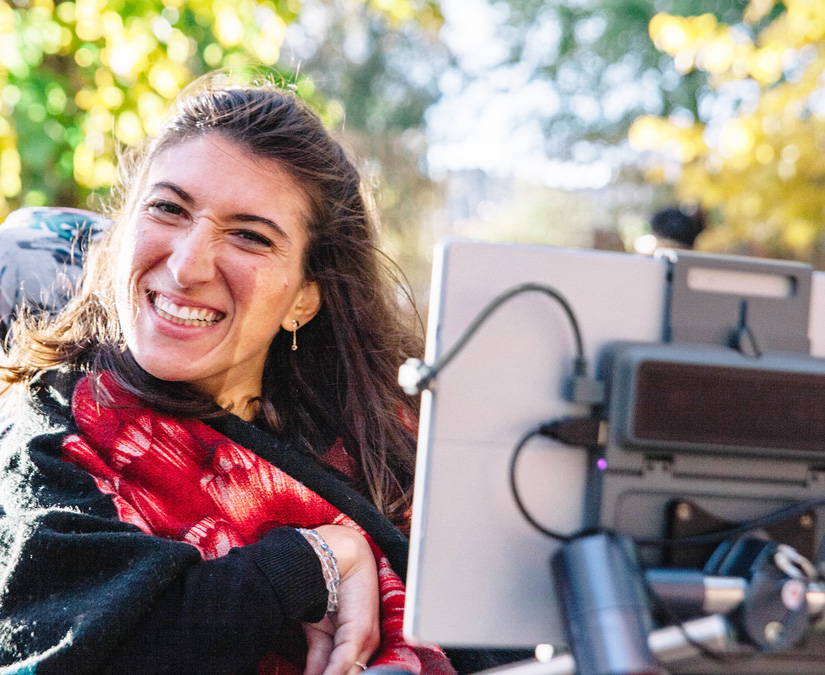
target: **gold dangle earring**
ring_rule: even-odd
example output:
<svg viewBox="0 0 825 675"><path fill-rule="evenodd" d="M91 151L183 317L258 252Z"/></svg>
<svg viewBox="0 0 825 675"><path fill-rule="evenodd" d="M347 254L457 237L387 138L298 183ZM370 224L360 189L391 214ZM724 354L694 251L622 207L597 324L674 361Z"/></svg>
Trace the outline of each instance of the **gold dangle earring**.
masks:
<svg viewBox="0 0 825 675"><path fill-rule="evenodd" d="M292 340L291 351L297 351L298 347L297 342L297 331L300 325L297 320L292 320Z"/></svg>

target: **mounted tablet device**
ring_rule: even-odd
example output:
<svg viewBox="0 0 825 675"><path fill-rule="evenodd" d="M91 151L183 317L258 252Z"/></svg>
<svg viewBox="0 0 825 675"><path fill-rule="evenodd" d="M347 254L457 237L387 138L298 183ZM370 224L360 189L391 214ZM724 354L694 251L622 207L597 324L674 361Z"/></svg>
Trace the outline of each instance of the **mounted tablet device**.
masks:
<svg viewBox="0 0 825 675"><path fill-rule="evenodd" d="M534 529L566 538L590 527L609 529L635 541L643 565L702 568L718 542L687 546L650 545L664 537L683 537L718 531L790 507L785 522L766 521L758 536L794 546L806 558L818 559L825 525L822 505L795 511L793 506L825 495L825 362L825 278L802 264L677 253L654 259L622 254L452 240L440 246L435 263L426 359L407 368L406 385L430 380L423 394L405 633L411 638L451 646L528 646L569 641L564 613L594 599L559 600L574 583L557 587L558 577L585 566L590 556L611 557L596 546L562 546ZM591 374L581 376L574 333L559 306L536 293L515 294L488 316L442 371L439 363L492 298L523 285L548 286L572 307L583 338L582 358L591 364ZM600 586L599 594L615 603L639 604L616 584ZM795 672L822 659L821 649L810 658L797 649L792 655ZM635 616L642 635L649 620L633 609L620 624ZM716 569L739 570L743 565L727 558ZM547 561L553 555L555 572L550 576ZM613 552L627 547L618 540Z"/></svg>

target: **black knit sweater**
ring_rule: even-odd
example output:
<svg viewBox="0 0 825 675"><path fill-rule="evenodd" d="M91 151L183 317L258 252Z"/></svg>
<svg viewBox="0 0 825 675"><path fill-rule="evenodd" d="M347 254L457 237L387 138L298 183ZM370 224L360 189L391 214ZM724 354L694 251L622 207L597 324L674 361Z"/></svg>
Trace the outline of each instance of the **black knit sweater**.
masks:
<svg viewBox="0 0 825 675"><path fill-rule="evenodd" d="M25 400L21 397L11 412L11 424L0 440L0 663L22 673L251 673L264 654L273 650L288 655L306 649L297 622L321 620L326 604L326 592L317 556L299 533L290 528L276 528L254 544L232 549L227 556L205 561L191 545L144 534L136 527L119 521L111 497L100 492L87 472L60 459L63 436L76 432L69 404L77 376L50 373L35 382ZM359 523L374 539L403 579L406 571L407 541L363 496L314 458L285 444L233 415L207 421L218 431L252 451L300 481ZM449 654L459 672L472 672L512 658L512 654L456 650Z"/></svg>

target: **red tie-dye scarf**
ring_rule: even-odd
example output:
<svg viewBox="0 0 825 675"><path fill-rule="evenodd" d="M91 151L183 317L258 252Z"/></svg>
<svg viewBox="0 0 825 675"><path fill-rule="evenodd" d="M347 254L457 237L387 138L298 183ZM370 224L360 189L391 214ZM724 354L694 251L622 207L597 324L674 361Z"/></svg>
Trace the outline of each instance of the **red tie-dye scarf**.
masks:
<svg viewBox="0 0 825 675"><path fill-rule="evenodd" d="M111 496L121 520L135 525L147 534L186 542L196 547L205 560L225 555L232 547L251 544L273 528L281 526L308 527L330 524L349 526L361 533L370 545L377 561L381 607L381 644L370 664L390 666L428 675L456 673L441 650L434 648L411 647L404 642L401 631L405 595L403 583L375 543L356 522L292 477L198 420L176 419L141 406L134 397L116 389L110 377L104 380L108 392L114 397L114 407L97 404L92 395L88 377L77 384L71 409L81 434L68 436L63 443L64 457L90 473L101 491ZM258 673L299 675L301 668L272 653L261 662ZM342 447L335 448L329 462L341 469ZM128 479L123 473L128 465Z"/></svg>

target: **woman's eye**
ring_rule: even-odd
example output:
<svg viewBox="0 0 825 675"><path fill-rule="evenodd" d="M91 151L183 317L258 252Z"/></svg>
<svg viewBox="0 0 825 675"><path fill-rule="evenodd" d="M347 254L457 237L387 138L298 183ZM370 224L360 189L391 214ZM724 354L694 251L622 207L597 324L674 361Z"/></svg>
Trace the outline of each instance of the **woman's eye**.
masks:
<svg viewBox="0 0 825 675"><path fill-rule="evenodd" d="M259 233L253 230L236 230L233 234L247 245L251 245L257 247L262 247L269 248L273 247L273 241Z"/></svg>
<svg viewBox="0 0 825 675"><path fill-rule="evenodd" d="M168 218L172 216L176 217L184 214L184 209L173 202L162 200L157 200L148 204L147 211L152 215L163 218Z"/></svg>

